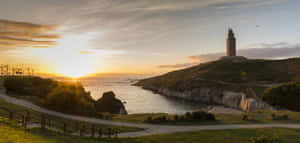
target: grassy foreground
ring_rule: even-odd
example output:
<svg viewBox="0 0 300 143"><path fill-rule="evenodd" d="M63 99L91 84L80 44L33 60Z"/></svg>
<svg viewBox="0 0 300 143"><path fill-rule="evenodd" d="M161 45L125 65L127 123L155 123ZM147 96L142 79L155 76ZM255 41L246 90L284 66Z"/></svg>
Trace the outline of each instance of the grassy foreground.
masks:
<svg viewBox="0 0 300 143"><path fill-rule="evenodd" d="M0 118L0 143L109 143L172 143L249 143L250 138L265 135L263 136L270 137L276 137L283 141L283 143L295 143L300 142L300 130L298 129L269 128L261 129L241 129L233 130L211 131L203 131L193 132L179 133L159 135L148 136L144 137L132 138L114 138L110 139L106 138L93 138L64 135L54 132L45 130L37 129L25 129L15 126L15 124L4 119L5 118Z"/></svg>
<svg viewBox="0 0 300 143"><path fill-rule="evenodd" d="M293 123L300 123L300 113L298 112L286 111L254 111L254 112L242 114L241 115L237 114L215 114L216 121L186 121L175 122L173 121L174 115L170 115L165 113L158 113L154 114L148 113L140 114L120 115L116 115L112 117L112 121L113 120L124 122L141 123L145 123L145 122L150 115L154 118L164 116L168 119L170 119L170 121L159 123L158 124L179 125L206 125L227 124L258 124L279 123L286 123L284 124ZM289 116L287 120L273 120L272 118L272 114L281 115L285 115ZM243 120L243 115L247 115L250 119L251 120Z"/></svg>

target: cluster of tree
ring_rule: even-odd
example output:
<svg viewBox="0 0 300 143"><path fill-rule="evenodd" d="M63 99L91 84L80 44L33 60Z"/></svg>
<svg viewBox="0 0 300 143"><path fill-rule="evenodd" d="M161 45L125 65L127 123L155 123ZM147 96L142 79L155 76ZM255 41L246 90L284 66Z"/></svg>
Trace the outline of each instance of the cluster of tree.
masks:
<svg viewBox="0 0 300 143"><path fill-rule="evenodd" d="M279 107L284 108L295 111L300 111L300 102L299 104L300 96L300 82L298 81L294 81L296 82L291 82L278 85L268 88L264 91L264 93L263 100L274 106L278 106Z"/></svg>
<svg viewBox="0 0 300 143"><path fill-rule="evenodd" d="M55 81L51 79L45 79L38 77L21 77L13 76L7 77L4 81L4 86L8 93L13 93L18 96L32 96L37 98L36 103L46 108L65 113L69 113L83 115L91 115L96 113L95 110L94 103L95 101L91 98L90 93L85 91L85 90L81 84L76 82L72 83Z"/></svg>
<svg viewBox="0 0 300 143"><path fill-rule="evenodd" d="M7 92L11 92L18 95L23 96L39 96L41 97L47 95L53 88L57 87L58 83L58 82L55 81L50 79L43 79L38 77L26 76L9 76L4 79L4 87L5 87Z"/></svg>
<svg viewBox="0 0 300 143"><path fill-rule="evenodd" d="M41 99L41 102L43 106L49 109L66 113L74 114L87 115L91 115L95 114L94 100L91 98L89 92L86 92L80 83L60 83L48 93L48 95Z"/></svg>
<svg viewBox="0 0 300 143"><path fill-rule="evenodd" d="M202 111L198 111L194 112L188 112L184 115L164 116L166 115L164 115L156 117L149 116L146 122L154 123L171 122L178 122L195 121L215 121L216 119L214 115L213 114Z"/></svg>

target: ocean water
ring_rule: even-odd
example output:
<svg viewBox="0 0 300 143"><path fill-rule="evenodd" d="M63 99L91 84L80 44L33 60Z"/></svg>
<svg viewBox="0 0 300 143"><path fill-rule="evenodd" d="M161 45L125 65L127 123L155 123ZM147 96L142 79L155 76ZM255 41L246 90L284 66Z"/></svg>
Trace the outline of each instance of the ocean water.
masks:
<svg viewBox="0 0 300 143"><path fill-rule="evenodd" d="M203 106L186 102L181 100L168 98L164 96L154 93L151 91L145 90L140 87L132 86L137 80L143 78L139 76L120 76L112 75L110 76L102 76L85 78L79 80L84 86L86 90L91 92L91 96L96 100L102 97L102 93L109 91L113 91L120 100L125 103L125 107L129 114L140 113L162 113L179 114L192 111L198 110Z"/></svg>

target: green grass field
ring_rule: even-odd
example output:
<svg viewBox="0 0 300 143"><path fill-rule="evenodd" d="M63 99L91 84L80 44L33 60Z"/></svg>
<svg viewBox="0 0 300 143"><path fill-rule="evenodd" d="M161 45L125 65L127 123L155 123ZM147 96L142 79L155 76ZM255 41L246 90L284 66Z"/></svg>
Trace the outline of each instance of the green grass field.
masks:
<svg viewBox="0 0 300 143"><path fill-rule="evenodd" d="M158 124L179 125L205 125L226 124L258 124L279 123L300 123L300 113L298 112L284 111L254 111L254 112L242 114L243 115L234 114L215 114L216 120L216 121L192 121L183 122L185 121L175 122L173 121L161 123ZM168 118L174 118L174 115L170 115L163 113L154 114L148 113L144 113L146 114L140 114L120 115L116 115L112 117L112 121L113 120L124 122L141 123L145 123L145 122L149 116L156 117L162 116L166 116ZM281 115L288 115L289 119L287 120L273 120L272 118L272 114ZM244 115L248 115L252 120L246 121L242 119Z"/></svg>
<svg viewBox="0 0 300 143"><path fill-rule="evenodd" d="M15 126L15 123L8 121L4 118L0 118L0 143L248 143L250 138L258 136L277 137L285 143L296 143L300 142L300 130L298 129L269 128L261 129L244 129L230 130L208 131L189 132L183 133L178 133L157 135L149 136L134 138L98 138L82 137L65 135L65 136L59 133L45 130L37 129L26 129Z"/></svg>

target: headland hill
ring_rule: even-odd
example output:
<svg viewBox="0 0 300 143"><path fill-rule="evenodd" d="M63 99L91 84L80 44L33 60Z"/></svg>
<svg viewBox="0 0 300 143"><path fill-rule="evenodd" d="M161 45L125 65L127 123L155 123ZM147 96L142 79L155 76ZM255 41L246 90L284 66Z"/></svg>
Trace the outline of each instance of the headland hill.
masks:
<svg viewBox="0 0 300 143"><path fill-rule="evenodd" d="M219 105L247 112L258 110L293 109L294 110L299 111L298 104L294 103L297 107L291 107L287 106L287 103L292 104L292 99L298 99L297 92L299 88L299 84L298 83L300 75L300 58L294 58L277 60L255 59L249 59L245 57L236 55L236 39L232 29L229 29L227 41L227 56L222 57L218 60L200 64L192 67L167 73L162 75L141 80L135 84L135 85L169 97L173 97L194 102L201 104L214 105ZM281 90L283 88L286 90Z"/></svg>

